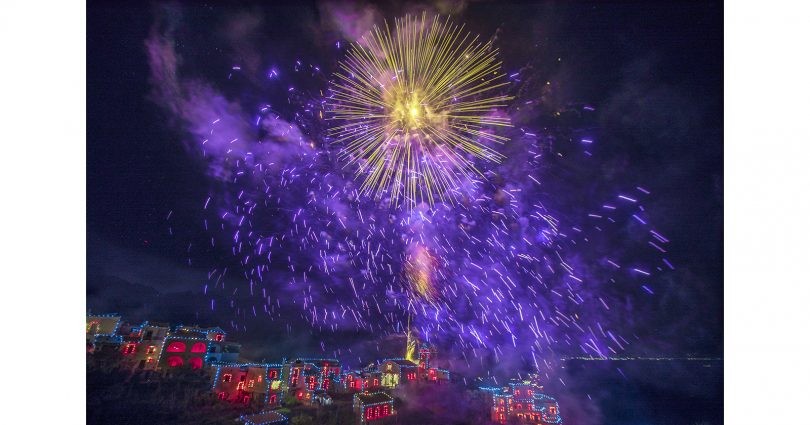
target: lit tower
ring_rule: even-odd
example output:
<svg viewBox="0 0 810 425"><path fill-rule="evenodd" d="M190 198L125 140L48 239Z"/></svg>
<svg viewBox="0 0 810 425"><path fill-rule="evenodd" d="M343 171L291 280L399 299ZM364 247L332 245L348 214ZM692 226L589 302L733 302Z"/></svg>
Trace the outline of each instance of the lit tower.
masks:
<svg viewBox="0 0 810 425"><path fill-rule="evenodd" d="M412 335L410 325L410 319L411 315L409 311L407 326L406 337L406 342L405 359L411 361L415 363L417 362L416 353L417 342L416 338Z"/></svg>
<svg viewBox="0 0 810 425"><path fill-rule="evenodd" d="M431 360L436 358L437 354L436 348L432 345L427 343L423 343L419 350L419 359L418 363L421 371L424 372L431 368Z"/></svg>

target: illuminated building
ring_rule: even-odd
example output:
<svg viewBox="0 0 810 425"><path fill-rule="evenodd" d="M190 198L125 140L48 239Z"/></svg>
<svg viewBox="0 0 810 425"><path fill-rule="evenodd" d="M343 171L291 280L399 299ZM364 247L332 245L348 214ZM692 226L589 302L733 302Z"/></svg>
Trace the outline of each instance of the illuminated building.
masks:
<svg viewBox="0 0 810 425"><path fill-rule="evenodd" d="M393 408L393 398L388 394L384 392L376 392L372 393L366 392L354 394L353 401L353 408L356 415L358 424L373 423L386 423L390 417L396 414Z"/></svg>
<svg viewBox="0 0 810 425"><path fill-rule="evenodd" d="M286 388L282 385L282 378L280 373L283 369L281 364L247 363L215 363L211 366L215 367L214 380L212 389L219 399L238 403L249 404L255 402L265 405L275 406L281 402Z"/></svg>
<svg viewBox="0 0 810 425"><path fill-rule="evenodd" d="M431 366L431 361L435 361L437 355L437 351L435 346L423 343L419 350L419 358L418 362L421 374L424 374Z"/></svg>
<svg viewBox="0 0 810 425"><path fill-rule="evenodd" d="M393 388L404 382L412 381L416 381L418 376L418 365L411 361L404 359L388 359L383 362L381 366L382 378L381 385L388 388Z"/></svg>
<svg viewBox="0 0 810 425"><path fill-rule="evenodd" d="M171 368L187 367L193 369L201 369L204 365L216 362L229 362L237 360L240 349L238 344L229 343L225 341L226 333L220 327L207 328L179 326L165 338L163 349L159 357L159 367Z"/></svg>
<svg viewBox="0 0 810 425"><path fill-rule="evenodd" d="M165 341L170 331L169 325L155 324L149 324L149 322L145 322L139 325L124 324L119 328L119 333L122 337L121 350L125 364L126 363L136 370L157 370L159 354L163 351Z"/></svg>
<svg viewBox="0 0 810 425"><path fill-rule="evenodd" d="M365 370L361 371L355 371L347 372L343 377L343 387L346 391L353 392L379 389L382 387L383 377L382 373L377 370Z"/></svg>
<svg viewBox="0 0 810 425"><path fill-rule="evenodd" d="M559 411L559 406L555 399L545 394L542 387L530 381L520 381L514 380L504 387L487 386L478 388L490 395L491 407L490 419L494 422L504 424L508 422L530 425L554 425L563 423Z"/></svg>
<svg viewBox="0 0 810 425"><path fill-rule="evenodd" d="M108 314L104 315L88 315L86 318L86 340L87 344L94 347L101 343L120 343L121 337L117 335L118 329L121 323L121 316L116 314Z"/></svg>
<svg viewBox="0 0 810 425"><path fill-rule="evenodd" d="M290 362L284 364L285 374L288 378L288 384L290 388L301 388L309 390L330 390L340 385L341 377L341 369L340 362L336 359L318 359L298 358Z"/></svg>

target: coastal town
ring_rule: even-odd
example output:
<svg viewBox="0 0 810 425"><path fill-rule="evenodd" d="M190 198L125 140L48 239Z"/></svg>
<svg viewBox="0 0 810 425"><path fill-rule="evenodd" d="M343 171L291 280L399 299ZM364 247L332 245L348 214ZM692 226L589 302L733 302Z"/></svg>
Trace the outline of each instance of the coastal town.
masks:
<svg viewBox="0 0 810 425"><path fill-rule="evenodd" d="M219 327L205 327L146 322L135 324L126 322L118 314L93 314L86 317L86 338L88 358L98 353L114 353L121 367L133 374L167 376L169 380L174 371L195 371L210 377L210 392L219 402L241 407L243 412L236 420L247 425L257 424L292 424L284 413L292 405L315 409L341 402L350 402L355 424L400 424L393 391L411 386L452 384L458 378L448 370L438 367L438 352L436 346L418 342L408 333L403 358L381 359L362 368L350 368L333 358L288 358L277 363L251 362L240 357L241 345L227 339L227 332ZM502 385L482 384L476 387L481 409L491 423L538 425L562 424L562 418L557 400L545 393L537 380L521 380L513 379Z"/></svg>

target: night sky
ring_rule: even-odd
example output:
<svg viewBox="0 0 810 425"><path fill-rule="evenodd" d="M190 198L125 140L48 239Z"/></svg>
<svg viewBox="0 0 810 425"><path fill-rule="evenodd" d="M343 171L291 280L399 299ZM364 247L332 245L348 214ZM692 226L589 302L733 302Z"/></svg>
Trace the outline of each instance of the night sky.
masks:
<svg viewBox="0 0 810 425"><path fill-rule="evenodd" d="M504 152L519 158L523 142L549 153L528 166L509 162L497 170L502 188L522 188L522 209L541 202L564 226L589 229L588 215L607 201L640 186L649 193L643 202L645 223L667 237L665 259L675 265L624 287L583 286L579 291L586 297L604 296L614 309L586 311L587 325L610 324L629 341L623 356L722 358L723 204L722 5L696 2L544 3L417 2L409 5L290 2L275 6L210 6L200 2L142 7L89 2L87 14L87 308L98 313L117 311L128 319L222 326L244 345L246 358L276 360L296 353L335 356L353 364L397 353L402 309L390 324L369 312L375 331L359 330L346 322L309 324L297 303L279 306L272 320L249 311L265 302L248 295L245 277L235 270L222 277L224 289L213 282L225 266L237 270L229 228L202 225L213 213L204 206L209 195L217 208L232 208L240 190L221 176L228 163L202 158L191 115L177 110L199 97L175 103L166 97L171 79L221 95L231 107L251 111L268 102L282 121L296 124L308 139L324 134L318 121L295 116L320 94L343 56L352 31L374 22L423 11L448 13L472 33L495 38L507 76L517 74L511 90L516 99L509 112L515 126ZM547 371L563 407L577 403L581 416L569 423L601 423L587 413L600 409L606 423L684 422L721 419L722 412L703 415L722 402L722 362L719 372L692 365L614 367L572 365ZM588 245L566 246L567 260L594 280L607 276L603 271L605 252L635 268L660 260L661 254L651 249L633 217L617 217L613 227L598 233L587 233ZM460 354L462 348L422 316L416 326L429 330L453 367L505 377L511 370L528 372L536 359L504 338L487 363L471 363ZM269 283L261 283L273 297L290 298L301 291L287 282L296 274L277 261L268 266ZM312 296L315 305L329 307L353 302L352 289L343 282ZM558 342L537 353L552 358L584 355L581 342L565 343L569 331L553 328ZM155 59L169 47L181 59L172 77L156 78ZM286 215L254 217L256 227L270 235L291 223ZM297 186L280 187L275 199L293 209L307 204L294 197ZM686 404L696 411L672 422L660 422ZM530 165L542 182L538 189L524 175ZM367 295L399 293L398 286L367 291ZM253 137L273 139L272 131L254 128ZM330 277L312 275L313 283L327 287ZM300 257L300 251L289 249L276 255ZM348 26L335 23L347 16L355 17ZM599 385L615 387L613 394L599 391ZM540 135L528 142L522 131ZM475 311L455 311L459 319Z"/></svg>

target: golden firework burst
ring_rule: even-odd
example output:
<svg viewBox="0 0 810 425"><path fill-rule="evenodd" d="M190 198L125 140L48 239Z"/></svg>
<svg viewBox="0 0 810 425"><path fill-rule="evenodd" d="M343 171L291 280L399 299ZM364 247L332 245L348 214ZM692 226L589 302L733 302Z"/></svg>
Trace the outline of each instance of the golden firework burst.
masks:
<svg viewBox="0 0 810 425"><path fill-rule="evenodd" d="M508 139L493 132L494 128L512 125L508 117L496 111L512 98L499 93L499 88L507 85L495 47L464 31L463 27L435 17L429 21L424 14L420 18L409 16L395 20L393 32L386 21L384 30L377 27L351 47L334 78L327 103L328 119L334 122L329 134L341 148L341 159L356 166L356 176L363 179L360 192L378 199L387 196L394 207L403 203L410 208L420 203L453 202L464 187L468 187L483 175L475 166L475 158L498 162L504 158L492 146Z"/></svg>

